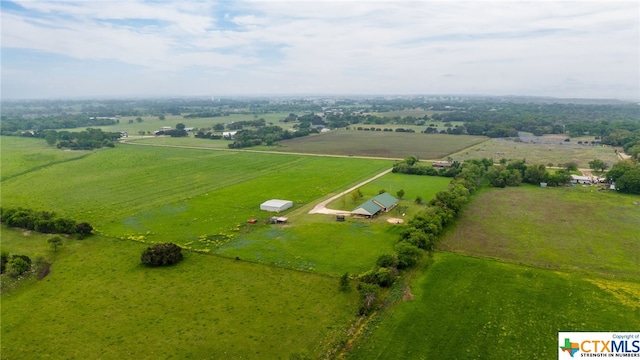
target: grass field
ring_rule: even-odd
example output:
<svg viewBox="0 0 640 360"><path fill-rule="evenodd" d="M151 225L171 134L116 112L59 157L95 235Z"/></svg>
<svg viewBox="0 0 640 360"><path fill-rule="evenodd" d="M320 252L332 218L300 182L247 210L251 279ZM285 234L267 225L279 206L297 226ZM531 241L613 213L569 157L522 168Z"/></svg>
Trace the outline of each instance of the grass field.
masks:
<svg viewBox="0 0 640 360"><path fill-rule="evenodd" d="M399 202L399 206L406 207L406 218L409 218L416 214L423 206L415 203L416 197L421 197L424 203L434 197L436 193L445 189L450 182L452 178L425 176L418 176L395 173L390 173L367 184L359 188L363 195L363 198L357 198L355 202L348 193L328 204L328 208L349 211L354 209L359 205L377 195L383 190L397 198L398 190L404 190L405 194ZM392 211L393 216L397 215Z"/></svg>
<svg viewBox="0 0 640 360"><path fill-rule="evenodd" d="M1 249L53 260L52 273L41 281L29 279L13 290L2 293L2 358L32 358L225 358L286 359L292 357L327 358L349 338L348 332L356 319L357 291L338 292L338 275L369 270L379 255L391 251L402 225L388 224L383 219L335 221L335 216L306 214L317 203L391 167L392 160L308 156L169 147L119 145L115 148L81 153L58 151L23 138L1 139L2 181L2 204L56 211L59 215L92 223L100 234L85 240L67 240L55 255L48 247L45 235L0 228ZM414 300L392 304L373 319L347 356L354 359L487 358L555 358L557 330L634 330L640 322L640 255L639 240L640 198L580 187L547 189L524 187L480 190L445 237L428 267L418 269L407 281ZM420 207L412 202L419 195L427 202L449 179L390 174L362 187L363 200L383 189L394 195L402 187L409 216ZM427 152L461 149L474 137L390 133L390 148L407 146L390 157L423 156L415 152L400 155L428 139ZM139 265L140 254L147 245L138 242L173 242L210 254L185 251L185 261L171 268L151 269ZM372 143L377 133L342 130L304 140L330 138L324 145L342 152L340 140L351 140L361 156L383 144ZM258 204L273 197L294 200L294 208L284 213L291 220L283 225L266 224L272 214L258 211ZM153 138L141 142L184 146L209 140ZM349 196L343 206L339 198L331 206L353 209ZM309 143L309 152L324 152L321 144ZM399 285L391 297L402 297L404 288ZM308 150L301 141L298 150ZM10 176L5 177L5 159Z"/></svg>
<svg viewBox="0 0 640 360"><path fill-rule="evenodd" d="M441 249L479 256L484 256L546 268L568 271L579 271L612 278L622 277L640 280L640 204L640 197L620 194L613 192L600 192L590 187L543 188L528 186L516 188L509 188L480 192L474 202L464 209L456 227L444 236Z"/></svg>
<svg viewBox="0 0 640 360"><path fill-rule="evenodd" d="M400 159L409 156L416 156L422 159L438 159L443 158L452 153L457 152L468 147L479 144L487 140L485 137L473 136L438 135L417 133L377 132L339 129L339 130L314 136L293 139L279 142L280 146L272 149L276 151L307 153L318 153L348 156L348 155L393 158Z"/></svg>
<svg viewBox="0 0 640 360"><path fill-rule="evenodd" d="M432 264L418 273L410 288L413 300L402 301L374 321L348 354L347 359L459 359L463 358L500 359L555 359L557 355L557 331L611 331L634 330L640 322L640 283L624 283L629 292L622 297L615 295L579 275L563 273L448 253L435 253Z"/></svg>
<svg viewBox="0 0 640 360"><path fill-rule="evenodd" d="M182 115L166 115L165 120L161 120L156 116L142 116L142 122L137 122L135 116L126 117L122 117L118 124L107 126L101 126L95 127L107 131L127 132L130 135L138 135L139 131L150 132L158 130L165 126L174 127L179 123L183 123L186 127L203 128L211 128L216 124L220 123L224 124L241 121L251 121L262 118L268 123L270 122L282 127L287 127L287 124L278 122L287 117L289 113L271 113L269 114L260 114L257 118L250 114L232 114L227 116L208 118L189 118L185 119ZM84 130L85 128L68 129L74 131Z"/></svg>
<svg viewBox="0 0 640 360"><path fill-rule="evenodd" d="M612 147L579 145L575 139L568 143L561 140L544 143L516 142L511 140L499 139L491 139L491 140L455 153L450 156L455 160L459 160L485 158L492 158L496 161L502 158L509 159L526 159L527 164L545 164L552 163L553 165L564 164L570 162L576 162L580 168L589 168L588 162L596 159L600 159L606 162L610 167L619 160Z"/></svg>
<svg viewBox="0 0 640 360"><path fill-rule="evenodd" d="M137 243L96 236L80 241L67 239L56 256L49 275L40 281L34 280L9 293L2 293L2 359L57 359L61 358L106 359L166 359L170 358L191 359L215 358L236 359L287 359L292 354L305 354L312 358L322 357L339 345L354 319L357 292L340 292L335 278L195 253L186 252L184 261L175 266L166 268L147 268L140 265L139 257L145 246ZM25 238L22 233L2 227L2 248L13 253L41 254L53 258L43 235L33 234Z"/></svg>
<svg viewBox="0 0 640 360"><path fill-rule="evenodd" d="M48 146L46 142L42 139L15 137L10 137L2 136L0 140L0 161L1 165L0 170L0 180L5 180L26 172L35 171L44 167L63 162L79 159L91 153L87 151L62 151L53 146Z"/></svg>

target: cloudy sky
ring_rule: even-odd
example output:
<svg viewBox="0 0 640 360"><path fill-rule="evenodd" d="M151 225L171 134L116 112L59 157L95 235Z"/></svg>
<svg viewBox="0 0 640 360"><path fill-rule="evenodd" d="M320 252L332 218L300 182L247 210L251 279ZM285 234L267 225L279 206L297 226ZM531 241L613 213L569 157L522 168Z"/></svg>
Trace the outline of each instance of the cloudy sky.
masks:
<svg viewBox="0 0 640 360"><path fill-rule="evenodd" d="M640 1L534 1L471 1L231 1L1 1L2 99L33 98L159 96L406 94L469 94L640 99Z"/></svg>

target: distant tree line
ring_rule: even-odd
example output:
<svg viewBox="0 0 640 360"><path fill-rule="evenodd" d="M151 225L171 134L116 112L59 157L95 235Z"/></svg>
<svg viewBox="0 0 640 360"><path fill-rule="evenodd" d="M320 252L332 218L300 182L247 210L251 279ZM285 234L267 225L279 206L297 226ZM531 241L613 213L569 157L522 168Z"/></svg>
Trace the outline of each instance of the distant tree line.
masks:
<svg viewBox="0 0 640 360"><path fill-rule="evenodd" d="M57 129L113 125L117 124L120 120L101 117L91 116L84 114L78 114L74 115L54 115L34 117L25 117L21 115L15 116L11 116L3 115L0 122L0 135L20 135L22 131L39 131L47 129Z"/></svg>
<svg viewBox="0 0 640 360"><path fill-rule="evenodd" d="M19 136L28 137L42 138L50 145L59 148L65 148L73 150L88 150L105 147L115 147L114 143L122 136L120 132L104 132L100 129L88 128L86 130L77 132L49 130L39 130L22 132Z"/></svg>
<svg viewBox="0 0 640 360"><path fill-rule="evenodd" d="M183 118L212 118L216 117L229 116L230 114L229 112L217 111L199 111L201 112L196 112L185 115L183 115Z"/></svg>
<svg viewBox="0 0 640 360"><path fill-rule="evenodd" d="M89 223L83 222L78 223L74 220L60 217L53 212L45 211L36 211L31 209L27 209L19 207L2 207L0 210L0 221L10 227L16 227L43 233L56 233L74 235L81 237L89 236L92 232L93 228Z"/></svg>
<svg viewBox="0 0 640 360"><path fill-rule="evenodd" d="M238 131L235 136L234 142L229 144L228 147L232 149L236 149L260 145L264 144L268 146L275 145L278 141L306 136L313 132L317 132L316 130L298 129L295 133L277 126L266 126L255 129L246 129Z"/></svg>

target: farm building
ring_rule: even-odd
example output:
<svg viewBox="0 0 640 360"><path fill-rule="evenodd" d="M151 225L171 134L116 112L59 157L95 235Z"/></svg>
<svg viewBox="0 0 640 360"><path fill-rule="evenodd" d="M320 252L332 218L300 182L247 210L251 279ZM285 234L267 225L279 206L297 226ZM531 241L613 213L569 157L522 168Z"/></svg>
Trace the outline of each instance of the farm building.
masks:
<svg viewBox="0 0 640 360"><path fill-rule="evenodd" d="M372 217L376 215L381 212L387 212L397 205L398 199L387 193L382 193L362 204L351 212L354 215L358 215L366 217Z"/></svg>
<svg viewBox="0 0 640 360"><path fill-rule="evenodd" d="M294 202L287 200L272 199L265 202L260 205L260 210L263 210L273 212L278 212L283 211L292 207Z"/></svg>
<svg viewBox="0 0 640 360"><path fill-rule="evenodd" d="M592 181L591 177L587 176L581 176L571 174L571 183L574 184L590 184L593 182Z"/></svg>
<svg viewBox="0 0 640 360"><path fill-rule="evenodd" d="M437 161L439 162L434 162L432 165L432 167L439 168L451 168L453 164L447 161Z"/></svg>
<svg viewBox="0 0 640 360"><path fill-rule="evenodd" d="M222 136L226 139L234 139L237 133L237 131L232 131L230 132L223 132Z"/></svg>

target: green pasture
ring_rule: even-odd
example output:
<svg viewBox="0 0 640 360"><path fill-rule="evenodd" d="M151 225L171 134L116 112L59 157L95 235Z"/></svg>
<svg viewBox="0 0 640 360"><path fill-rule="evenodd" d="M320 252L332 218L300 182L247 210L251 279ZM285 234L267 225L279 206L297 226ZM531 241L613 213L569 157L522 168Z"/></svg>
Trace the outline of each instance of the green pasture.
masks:
<svg viewBox="0 0 640 360"><path fill-rule="evenodd" d="M264 118L266 122L283 127L289 127L284 123L279 122L288 116L288 113L269 113L267 114L260 114L256 117L252 114L232 114L226 116L207 118L185 118L181 115L165 115L165 120L161 120L156 116L141 116L142 122L137 122L137 116L131 116L120 118L118 124L107 126L96 126L104 131L110 131L127 132L129 136L137 136L140 131L151 132L158 130L165 126L174 128L179 123L183 123L186 127L201 128L211 128L215 125L220 123L225 124L241 121L251 121ZM73 131L85 130L83 128L67 129Z"/></svg>
<svg viewBox="0 0 640 360"><path fill-rule="evenodd" d="M361 131L341 129L313 136L303 137L279 142L279 146L274 146L272 150L277 151L303 153L326 154L348 156L363 156L401 159L410 156L415 156L421 159L439 159L469 147L486 141L487 137L435 134Z"/></svg>
<svg viewBox="0 0 640 360"><path fill-rule="evenodd" d="M588 163L595 159L600 159L606 162L610 167L619 160L612 147L602 146L579 145L575 139L570 142L562 142L553 144L521 142L503 139L491 139L491 140L457 152L451 155L452 159L461 161L468 159L491 158L498 162L501 158L510 159L525 159L528 164L547 164L551 163L555 166L559 164L565 164L569 162L576 162L580 168L589 168Z"/></svg>
<svg viewBox="0 0 640 360"><path fill-rule="evenodd" d="M347 240L340 257L331 257L317 250L327 244L323 239L314 236L317 230L311 223L335 220L324 215L310 216L309 221L292 218L285 228L285 236L305 240L284 243L277 256L265 256L271 252L278 237L270 238L274 230L283 228L268 223L272 213L259 210L259 204L273 198L293 200L294 208L286 213L300 210L303 215L320 199L337 193L390 167L391 161L257 153L126 145L119 145L113 149L95 151L76 161L58 164L20 175L2 182L2 205L53 211L64 217L91 223L98 233L111 237L148 243L161 242L175 242L186 248L209 252L218 252L228 256L338 274L344 271L361 272L368 268L379 254L390 249L396 238L385 231L390 224L374 229L365 223L364 230L357 232L336 226L327 226L325 236ZM370 232L377 235L375 241L370 240ZM258 219L256 224L248 224L249 219ZM350 259L358 256L362 260L354 262Z"/></svg>
<svg viewBox="0 0 640 360"><path fill-rule="evenodd" d="M545 268L584 272L601 276L640 279L640 204L640 197L609 191L598 191L596 187L541 188L532 186L515 187L480 192L473 201L463 210L455 228L447 232L443 238L440 249L472 255L491 257Z"/></svg>
<svg viewBox="0 0 640 360"><path fill-rule="evenodd" d="M338 276L345 273L358 274L370 269L380 255L393 252L393 246L397 243L399 226L387 223L372 223L368 220L360 220L348 219L344 222L335 222L335 216L329 215L316 214L306 216L313 219L298 224L299 218L293 217L294 223L289 225L274 225L241 235L234 240L220 247L217 253L230 257L235 257L287 267L301 269Z"/></svg>
<svg viewBox="0 0 640 360"><path fill-rule="evenodd" d="M30 280L11 292L2 294L1 316L2 358L74 359L167 359L171 358L190 359L218 358L233 359L287 359L294 354L317 358L324 357L339 347L355 318L357 291L340 292L336 278L196 253L185 252L185 260L175 266L164 268L148 268L140 265L140 255L145 248L144 244L96 236L83 240L66 240L55 256L49 250L44 235L32 234L26 237L20 232L1 227L1 243L3 250L33 256L39 252L53 260L50 274L41 280Z"/></svg>
<svg viewBox="0 0 640 360"><path fill-rule="evenodd" d="M435 253L431 265L422 269L405 290L405 301L401 300L375 319L347 354L347 359L456 359L467 358L498 359L551 359L557 357L557 331L619 331L636 329L640 321L640 308L637 301L640 296L640 283L624 283L630 291L621 297L577 274L561 273L487 259L482 259L447 253Z"/></svg>
<svg viewBox="0 0 640 360"><path fill-rule="evenodd" d="M404 190L405 194L399 202L399 206L406 207L406 218L410 218L424 206L415 203L416 197L421 197L424 204L434 197L437 192L445 190L451 179L443 177L410 175L395 173L390 173L359 188L364 197L354 199L349 192L328 204L327 208L351 211L364 202L384 191L398 198L397 191ZM391 216L397 217L398 214L392 210Z"/></svg>
<svg viewBox="0 0 640 360"><path fill-rule="evenodd" d="M4 180L23 173L33 171L59 163L79 159L91 152L85 151L61 151L54 146L50 146L42 139L1 136L0 141L0 179Z"/></svg>

